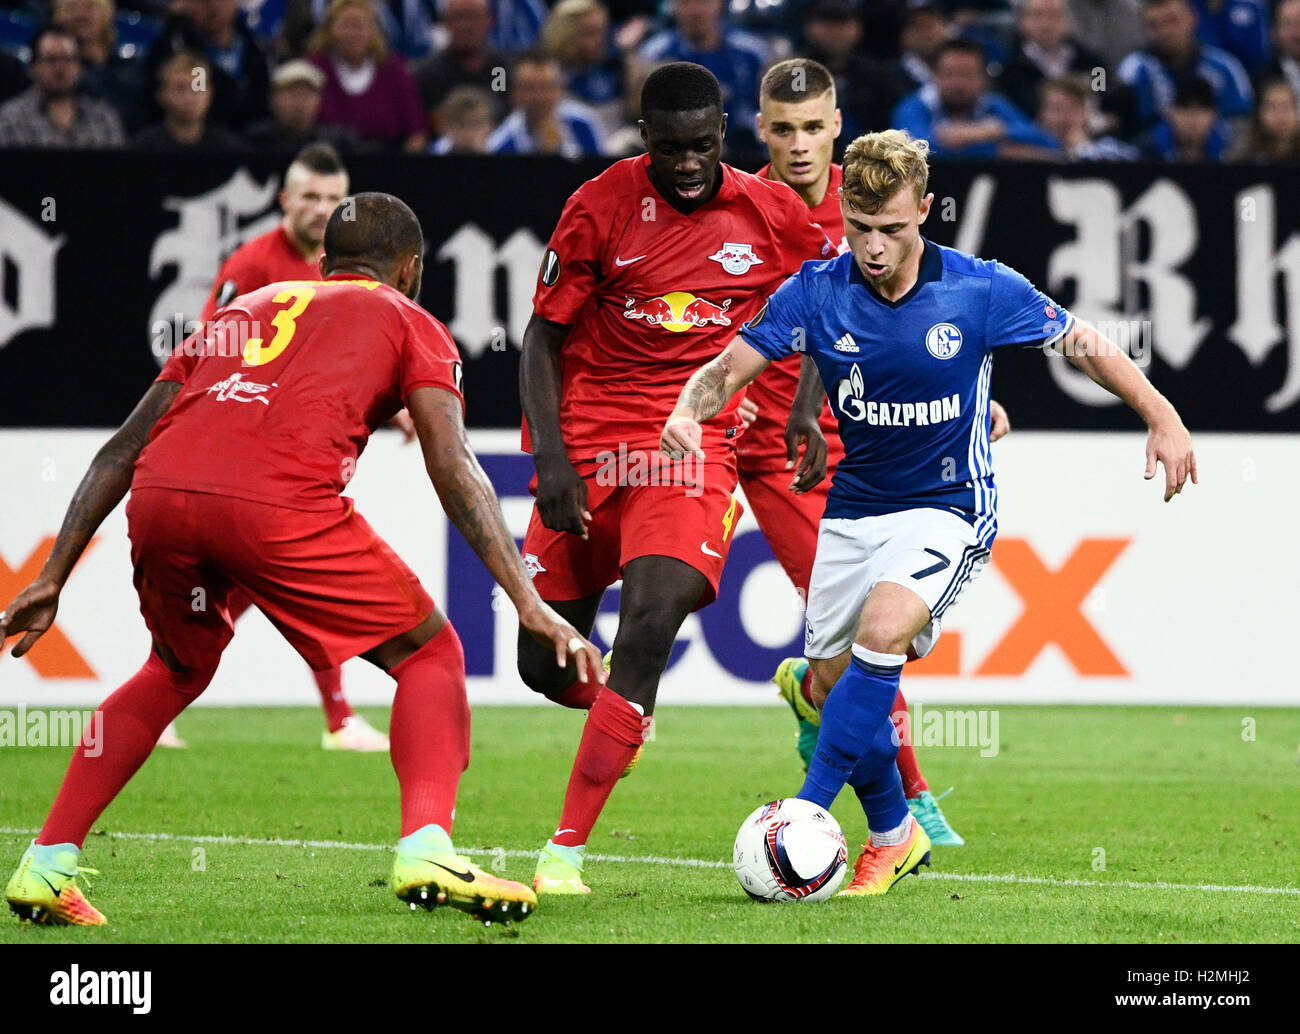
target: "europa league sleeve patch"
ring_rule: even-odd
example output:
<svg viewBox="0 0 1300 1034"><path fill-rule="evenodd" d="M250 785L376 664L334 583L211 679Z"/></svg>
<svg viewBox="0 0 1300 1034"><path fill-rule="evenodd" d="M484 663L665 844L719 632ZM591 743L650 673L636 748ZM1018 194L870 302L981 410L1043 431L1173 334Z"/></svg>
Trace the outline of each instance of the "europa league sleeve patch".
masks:
<svg viewBox="0 0 1300 1034"><path fill-rule="evenodd" d="M221 308L228 304L237 296L238 290L237 283L232 279L222 282L217 291L215 301L215 308Z"/></svg>
<svg viewBox="0 0 1300 1034"><path fill-rule="evenodd" d="M553 249L549 249L545 252L542 262L540 273L541 282L545 286L553 286L559 279L561 268L561 262L557 252Z"/></svg>
<svg viewBox="0 0 1300 1034"><path fill-rule="evenodd" d="M457 361L452 361L451 365L454 385L457 391L463 393L463 367L461 362Z"/></svg>
<svg viewBox="0 0 1300 1034"><path fill-rule="evenodd" d="M758 326L766 316L768 311L768 305L766 302L758 313L747 322L746 328L753 328Z"/></svg>

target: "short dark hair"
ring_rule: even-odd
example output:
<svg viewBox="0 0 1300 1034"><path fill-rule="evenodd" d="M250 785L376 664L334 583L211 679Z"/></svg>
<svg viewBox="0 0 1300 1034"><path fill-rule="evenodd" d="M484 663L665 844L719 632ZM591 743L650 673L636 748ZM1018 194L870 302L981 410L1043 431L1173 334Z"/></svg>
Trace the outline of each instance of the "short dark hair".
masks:
<svg viewBox="0 0 1300 1034"><path fill-rule="evenodd" d="M522 65L542 66L555 65L562 68L562 64L556 56L539 48L535 48L522 51L514 56L511 62L511 71L517 70Z"/></svg>
<svg viewBox="0 0 1300 1034"><path fill-rule="evenodd" d="M764 76L760 88L760 99L791 103L799 103L820 97L828 91L834 89L834 80L828 69L819 62L805 58L794 58L774 64Z"/></svg>
<svg viewBox="0 0 1300 1034"><path fill-rule="evenodd" d="M331 215L326 227L323 243L327 270L346 264L364 264L389 273L411 253L420 251L423 245L422 228L414 212L400 199L390 194L366 191L344 199Z"/></svg>
<svg viewBox="0 0 1300 1034"><path fill-rule="evenodd" d="M335 148L326 143L316 142L303 147L295 156L291 164L304 166L310 172L320 175L330 175L347 174L347 170Z"/></svg>
<svg viewBox="0 0 1300 1034"><path fill-rule="evenodd" d="M644 120L651 112L682 112L715 108L721 113L723 109L722 91L717 78L706 67L690 62L671 62L656 68L647 78L641 91L641 116Z"/></svg>
<svg viewBox="0 0 1300 1034"><path fill-rule="evenodd" d="M80 44L74 33L69 29L63 26L51 23L45 23L38 27L31 36L29 42L31 57L33 61L38 57L40 43L47 36L59 36L66 37L72 40L79 54Z"/></svg>
<svg viewBox="0 0 1300 1034"><path fill-rule="evenodd" d="M1214 88L1210 81L1198 75L1183 76L1177 84L1171 106L1182 108L1190 107L1217 110L1217 103Z"/></svg>
<svg viewBox="0 0 1300 1034"><path fill-rule="evenodd" d="M939 49L936 60L941 60L943 56L950 53L965 54L977 57L983 65L987 65L988 58L987 52L982 44L968 37L957 37L944 42Z"/></svg>

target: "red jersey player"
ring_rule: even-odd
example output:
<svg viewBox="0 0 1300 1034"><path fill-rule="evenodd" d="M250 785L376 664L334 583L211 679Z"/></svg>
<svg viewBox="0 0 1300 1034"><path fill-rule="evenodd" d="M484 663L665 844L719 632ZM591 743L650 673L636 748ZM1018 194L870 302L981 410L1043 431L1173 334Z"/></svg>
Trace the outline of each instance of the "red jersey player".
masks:
<svg viewBox="0 0 1300 1034"><path fill-rule="evenodd" d="M807 597L821 519L831 481L827 478L802 495L788 491L790 476L788 465L787 416L795 404L801 369L799 357L774 362L748 387L741 413L752 420L738 447L740 484L763 534L804 601ZM793 59L774 64L761 81L758 133L773 160L756 175L790 185L839 251L847 250L839 194L843 170L830 159L842 124L831 73L818 61ZM907 704L900 691L892 709L900 740L898 764L909 806L936 845L959 846L965 842L948 824L922 773L907 729ZM786 658L773 678L800 722L798 749L805 768L817 743L819 713L808 695L808 662L802 658ZM836 421L822 391L821 430L828 444L827 461L831 474L844 454ZM990 441L995 441L1011 429L1004 408L992 400Z"/></svg>
<svg viewBox="0 0 1300 1034"><path fill-rule="evenodd" d="M619 162L577 190L565 207L540 269L532 317L524 335L521 381L526 443L537 461L536 503L523 544L524 558L540 594L580 630L590 632L605 588L622 577L621 607L607 688L579 684L547 663L547 653L521 636L518 657L520 675L531 688L563 704L590 710L573 768L558 829L541 853L534 884L539 893L586 893L580 870L587 838L614 784L641 746L672 643L685 616L713 600L741 507L732 494L736 484L734 443L743 429L734 403L705 425L709 462L669 466L658 454L659 432L695 362L715 357L738 327L803 260L832 255L831 245L790 190L719 163L725 120L718 81L700 65L678 61L651 73L643 88L641 134L649 153ZM799 482L820 476L805 459Z"/></svg>
<svg viewBox="0 0 1300 1034"><path fill-rule="evenodd" d="M215 312L239 296L278 281L319 280L318 262L327 221L348 190L348 174L337 153L326 144L312 144L300 150L287 169L279 200L284 215L276 228L244 243L225 260L202 311L201 321L210 321ZM343 692L338 666L312 672L318 688L328 728L321 737L324 749L376 752L389 750L389 738L353 712ZM247 597L237 596L230 603L232 619L238 619L251 604ZM159 746L184 746L173 726L168 726L159 742ZM404 413L396 423L410 439L414 434Z"/></svg>
<svg viewBox="0 0 1300 1034"><path fill-rule="evenodd" d="M250 598L314 669L361 655L397 679L391 722L392 760L401 790L401 831L391 882L400 899L429 907L446 902L487 921L523 918L537 902L531 888L481 872L455 853L449 837L460 775L469 761L469 716L461 645L456 632L413 573L340 494L373 429L406 404L415 421L428 473L449 516L515 604L522 625L559 666L572 658L582 677L602 682L599 652L537 597L491 489L464 436L459 354L445 327L417 305L424 237L409 207L388 194L360 194L330 217L320 269L325 280L274 284L239 298L171 359L124 426L100 451L78 489L43 573L0 614L0 636L26 632L12 652L21 657L52 623L66 578L97 528L130 488L127 516L135 583L155 646L143 668L102 704L98 750L76 749L54 806L5 890L13 912L36 921L98 925L105 921L74 885L80 847L92 824L146 759L163 727L206 688L234 631L228 603L236 590Z"/></svg>

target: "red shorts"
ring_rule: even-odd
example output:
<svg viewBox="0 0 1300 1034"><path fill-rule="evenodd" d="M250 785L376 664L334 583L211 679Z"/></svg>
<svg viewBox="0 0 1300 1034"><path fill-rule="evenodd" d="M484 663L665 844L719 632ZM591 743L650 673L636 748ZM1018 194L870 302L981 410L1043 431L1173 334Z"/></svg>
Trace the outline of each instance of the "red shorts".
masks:
<svg viewBox="0 0 1300 1034"><path fill-rule="evenodd" d="M696 610L714 601L732 537L744 509L733 493L737 480L734 458L722 463L705 462L696 466L692 484L620 484L611 482L646 479L604 477L596 460L575 464L587 485L587 508L592 514L586 541L571 533L546 529L534 504L523 546L525 561L540 597L550 602L584 598L606 588L622 577L622 570L631 560L644 556L665 556L678 559L704 574L710 584L695 606Z"/></svg>
<svg viewBox="0 0 1300 1034"><path fill-rule="evenodd" d="M434 603L411 570L353 508L352 500L341 499L337 511L303 511L213 494L146 487L132 492L126 509L135 583L146 623L154 638L169 647L186 667L215 663L233 635L232 609L241 593L260 609L314 671L331 668L421 624L434 610Z"/></svg>
<svg viewBox="0 0 1300 1034"><path fill-rule="evenodd" d="M817 546L819 529L835 467L844 454L837 438L830 446L828 475L812 490L800 496L788 489L794 472L763 464L748 469L742 464L740 471L740 483L760 529L777 559L806 601Z"/></svg>

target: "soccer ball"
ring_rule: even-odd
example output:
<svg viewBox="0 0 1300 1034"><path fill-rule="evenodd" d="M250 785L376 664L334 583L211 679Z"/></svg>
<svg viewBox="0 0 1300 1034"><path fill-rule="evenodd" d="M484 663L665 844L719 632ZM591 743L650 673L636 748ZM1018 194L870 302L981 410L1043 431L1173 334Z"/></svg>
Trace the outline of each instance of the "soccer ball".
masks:
<svg viewBox="0 0 1300 1034"><path fill-rule="evenodd" d="M834 895L843 880L847 865L846 841L836 820L823 808L801 799L785 799L767 803L751 813L741 826L734 844L734 869L741 886L752 899L765 902L822 901Z"/></svg>

